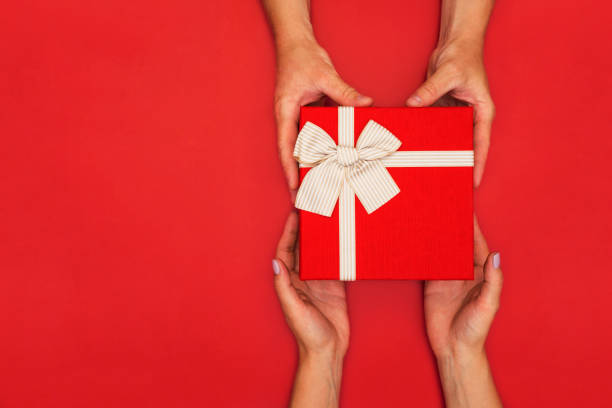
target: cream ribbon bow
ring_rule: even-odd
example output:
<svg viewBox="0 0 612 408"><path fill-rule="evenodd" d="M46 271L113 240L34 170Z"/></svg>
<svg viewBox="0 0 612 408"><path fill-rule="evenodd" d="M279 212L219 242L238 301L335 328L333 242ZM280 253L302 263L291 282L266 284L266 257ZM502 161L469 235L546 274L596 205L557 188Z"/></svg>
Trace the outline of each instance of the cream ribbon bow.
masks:
<svg viewBox="0 0 612 408"><path fill-rule="evenodd" d="M302 167L312 167L303 180L297 194L295 206L299 209L327 216L331 216L339 196L346 185L350 186L369 214L383 205L401 191L380 159L394 152L400 147L401 143L390 131L371 119L361 133L355 146L342 144L336 145L331 137L322 128L308 121L299 132L293 155Z"/></svg>

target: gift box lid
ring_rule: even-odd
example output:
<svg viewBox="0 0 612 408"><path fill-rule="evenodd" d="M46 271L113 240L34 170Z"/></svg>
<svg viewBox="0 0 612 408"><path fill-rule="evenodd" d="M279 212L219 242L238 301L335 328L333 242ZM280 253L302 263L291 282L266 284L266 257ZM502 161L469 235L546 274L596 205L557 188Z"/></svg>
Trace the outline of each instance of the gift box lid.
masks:
<svg viewBox="0 0 612 408"><path fill-rule="evenodd" d="M473 279L473 167L451 158L450 163L421 161L417 160L407 167L385 167L399 189L398 193L376 210L368 214L358 197L354 197L354 214L340 226L340 202L336 203L330 217L300 210L300 275L302 279L362 280L367 279ZM300 119L300 130L308 122L318 125L337 145L339 126L344 133L347 123L352 123L355 144L369 121L373 121L386 129L402 142L397 152L428 152L424 157L448 157L449 153L458 152L464 157L474 157L472 136L473 114L471 107L389 108L356 108L302 107ZM300 171L300 182L313 167L302 167ZM345 243L347 227L351 231L349 246ZM340 270L347 270L347 263L352 272L342 274Z"/></svg>

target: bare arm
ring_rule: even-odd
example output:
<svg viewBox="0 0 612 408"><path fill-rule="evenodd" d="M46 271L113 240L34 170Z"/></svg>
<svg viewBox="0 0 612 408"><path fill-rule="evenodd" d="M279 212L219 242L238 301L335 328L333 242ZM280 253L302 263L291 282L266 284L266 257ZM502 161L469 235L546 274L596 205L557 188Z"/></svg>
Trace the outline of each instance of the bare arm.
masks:
<svg viewBox="0 0 612 408"><path fill-rule="evenodd" d="M486 354L484 351L476 354L470 354L450 356L451 355L437 357L437 363L447 408L464 407L480 407L493 408L502 406L501 401L497 392Z"/></svg>
<svg viewBox="0 0 612 408"><path fill-rule="evenodd" d="M333 408L338 407L342 370L343 358L331 356L310 356L300 353L300 357L293 388L290 408Z"/></svg>
<svg viewBox="0 0 612 408"><path fill-rule="evenodd" d="M262 0L267 15L275 37L276 46L281 48L306 41L314 41L314 36L312 26L310 20L310 0Z"/></svg>
<svg viewBox="0 0 612 408"><path fill-rule="evenodd" d="M457 40L467 40L471 41L473 46L478 47L482 50L483 42L485 36L488 23L494 4L494 0L443 0L442 4L439 43L444 44Z"/></svg>

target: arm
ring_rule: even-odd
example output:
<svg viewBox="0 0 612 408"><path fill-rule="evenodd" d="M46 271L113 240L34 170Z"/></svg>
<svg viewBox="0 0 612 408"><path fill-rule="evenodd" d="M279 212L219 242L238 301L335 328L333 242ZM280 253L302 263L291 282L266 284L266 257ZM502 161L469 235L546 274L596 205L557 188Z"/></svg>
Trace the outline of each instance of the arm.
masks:
<svg viewBox="0 0 612 408"><path fill-rule="evenodd" d="M480 353L450 356L450 355L437 357L437 362L440 378L447 407L451 408L458 407L501 407L502 405L493 380L486 354L483 349Z"/></svg>
<svg viewBox="0 0 612 408"><path fill-rule="evenodd" d="M310 20L309 10L310 0L262 0L274 34L277 56L277 76L274 102L280 160L291 192L294 197L298 186L298 174L296 162L293 158L293 150L297 136L297 128L300 107L321 101L326 95L340 105L355 106L369 106L373 99L361 95L341 79L325 50L317 43Z"/></svg>
<svg viewBox="0 0 612 408"><path fill-rule="evenodd" d="M277 50L292 46L292 44L297 44L308 41L315 41L313 30L310 20L310 0L262 0L267 15L274 34Z"/></svg>
<svg viewBox="0 0 612 408"><path fill-rule="evenodd" d="M343 357L323 356L313 356L301 353L294 383L290 407L292 408L311 407L315 408L334 407L338 407L339 403L339 395L342 371Z"/></svg>
<svg viewBox="0 0 612 408"><path fill-rule="evenodd" d="M344 283L337 281L301 281L297 268L297 248L298 218L296 212L291 212L278 245L276 256L272 263L274 274L274 285L287 322L296 340L299 352L299 357L290 406L294 408L318 408L338 406L343 360L348 347L349 327Z"/></svg>
<svg viewBox="0 0 612 408"><path fill-rule="evenodd" d="M494 5L494 0L443 0L441 11L441 20L439 40L439 44L447 44L456 40L473 42L472 46L478 48L482 51L483 44L489 19Z"/></svg>
<svg viewBox="0 0 612 408"><path fill-rule="evenodd" d="M462 407L502 407L501 401L495 386L485 350L485 343L487 335L499 305L503 278L500 266L500 253L490 253L483 235L475 221L474 233L475 237L474 272L474 281L429 281L425 283L425 320L429 341L436 358L446 404L449 408Z"/></svg>
<svg viewBox="0 0 612 408"><path fill-rule="evenodd" d="M482 178L490 141L491 130L495 109L490 93L483 61L483 48L485 35L494 0L442 0L440 32L438 44L430 59L427 74L427 79L406 102L408 106L417 107L435 104L440 106L469 105L474 106L474 144L475 152L474 185L478 186Z"/></svg>

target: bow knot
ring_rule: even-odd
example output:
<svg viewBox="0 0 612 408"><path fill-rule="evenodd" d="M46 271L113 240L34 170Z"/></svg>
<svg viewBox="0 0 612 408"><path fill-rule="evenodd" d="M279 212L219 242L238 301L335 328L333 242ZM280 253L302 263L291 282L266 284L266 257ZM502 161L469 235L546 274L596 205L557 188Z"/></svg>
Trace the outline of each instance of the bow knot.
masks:
<svg viewBox="0 0 612 408"><path fill-rule="evenodd" d="M338 163L345 167L350 166L357 162L359 159L359 153L355 147L349 146L343 146L341 145L337 147L337 151L336 155Z"/></svg>
<svg viewBox="0 0 612 408"><path fill-rule="evenodd" d="M295 204L297 208L322 215L331 216L337 200L343 188L347 185L352 188L366 210L368 214L382 206L398 193L399 189L380 159L396 151L402 143L389 131L371 119L360 134L355 147L342 144L338 147L333 139L321 128L309 121L305 124L298 135L294 151L294 156L301 166L313 167L305 176L298 191Z"/></svg>

